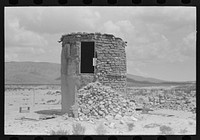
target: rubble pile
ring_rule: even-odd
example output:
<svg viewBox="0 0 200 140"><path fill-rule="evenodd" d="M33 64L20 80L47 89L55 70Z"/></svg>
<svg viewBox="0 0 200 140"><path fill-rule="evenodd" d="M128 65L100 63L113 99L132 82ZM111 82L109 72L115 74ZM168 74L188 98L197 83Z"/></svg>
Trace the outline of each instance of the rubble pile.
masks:
<svg viewBox="0 0 200 140"><path fill-rule="evenodd" d="M180 110L187 111L196 112L196 98L187 98L174 96L174 97L166 99L158 99L156 103L158 104L158 108L164 108L176 110Z"/></svg>
<svg viewBox="0 0 200 140"><path fill-rule="evenodd" d="M79 105L78 112L78 116L80 120L87 120L91 118L97 119L101 118L105 118L108 116L117 117L122 116L120 117L127 116L132 116L137 113L135 111L135 106L134 102L130 101L127 99L123 97L123 95L117 92L110 87L102 85L102 84L98 82L93 82L95 83L90 83L86 86L82 88L78 91L78 107Z"/></svg>
<svg viewBox="0 0 200 140"><path fill-rule="evenodd" d="M176 110L180 110L187 111L196 112L196 97L195 92L190 92L192 93L181 93L181 95L177 95L174 93L166 95L163 94L156 97L150 97L149 99L149 103L153 105L157 106L157 108L164 108Z"/></svg>
<svg viewBox="0 0 200 140"><path fill-rule="evenodd" d="M167 109L178 110L194 112L195 114L196 110L196 91L194 90L188 91L190 92L186 92L182 89L176 90L178 89L165 90L161 90L157 89L157 91L152 92L151 90L148 95L146 92L146 95L136 95L132 94L128 95L129 98L134 100L137 107L138 106L142 106L141 104L145 105L151 108L158 109ZM144 92L142 88L142 92ZM188 88L190 88L189 85Z"/></svg>

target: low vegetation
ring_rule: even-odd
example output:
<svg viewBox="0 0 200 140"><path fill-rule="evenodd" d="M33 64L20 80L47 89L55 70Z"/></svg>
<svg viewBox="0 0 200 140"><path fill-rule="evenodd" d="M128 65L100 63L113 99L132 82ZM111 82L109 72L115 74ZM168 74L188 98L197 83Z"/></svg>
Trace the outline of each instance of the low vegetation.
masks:
<svg viewBox="0 0 200 140"><path fill-rule="evenodd" d="M103 124L99 124L101 125L98 125L96 129L96 133L99 135L104 135L108 132L107 131L104 125Z"/></svg>
<svg viewBox="0 0 200 140"><path fill-rule="evenodd" d="M128 129L128 131L132 131L134 126L135 126L134 123L127 123Z"/></svg>
<svg viewBox="0 0 200 140"><path fill-rule="evenodd" d="M80 124L81 123L75 123L77 124L73 124L72 127L72 134L75 135L84 135L85 131L85 127Z"/></svg>
<svg viewBox="0 0 200 140"><path fill-rule="evenodd" d="M181 129L179 133L184 134L188 132L189 131L185 128L183 129Z"/></svg>
<svg viewBox="0 0 200 140"><path fill-rule="evenodd" d="M165 125L161 125L163 126L160 126L160 130L162 135L172 135L173 133L173 131L171 127Z"/></svg>
<svg viewBox="0 0 200 140"><path fill-rule="evenodd" d="M193 122L189 121L189 123L188 121L189 125L193 125Z"/></svg>
<svg viewBox="0 0 200 140"><path fill-rule="evenodd" d="M152 124L145 125L144 128L152 128L159 127L161 125L154 123L150 123Z"/></svg>
<svg viewBox="0 0 200 140"><path fill-rule="evenodd" d="M52 130L50 131L50 135L70 135L69 131L67 130L60 129L58 130Z"/></svg>

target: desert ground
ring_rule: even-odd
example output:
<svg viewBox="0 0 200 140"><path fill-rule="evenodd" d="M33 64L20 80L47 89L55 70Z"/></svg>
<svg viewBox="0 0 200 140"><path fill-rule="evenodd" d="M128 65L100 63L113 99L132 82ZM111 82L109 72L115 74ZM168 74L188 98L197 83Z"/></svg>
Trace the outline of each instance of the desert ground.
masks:
<svg viewBox="0 0 200 140"><path fill-rule="evenodd" d="M134 116L126 116L115 118L110 117L97 119L92 121L82 120L81 121L75 118L70 117L65 114L60 113L61 107L61 101L60 85L5 85L5 93L4 127L4 134L15 135L75 135L79 134L90 135L196 135L196 88L193 88L189 85L181 87L180 86L150 87L129 87L127 90L127 97L131 98L136 103L136 112ZM21 113L20 112L20 107L24 107ZM29 110L25 107L30 107L30 110Z"/></svg>

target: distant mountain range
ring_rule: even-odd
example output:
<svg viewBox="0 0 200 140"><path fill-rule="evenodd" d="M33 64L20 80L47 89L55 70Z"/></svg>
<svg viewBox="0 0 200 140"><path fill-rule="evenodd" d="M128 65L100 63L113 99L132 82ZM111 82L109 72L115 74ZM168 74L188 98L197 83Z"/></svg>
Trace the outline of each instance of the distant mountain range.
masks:
<svg viewBox="0 0 200 140"><path fill-rule="evenodd" d="M8 84L60 84L60 81L56 80L56 78L60 77L60 64L43 62L6 62L5 65L5 83Z"/></svg>
<svg viewBox="0 0 200 140"><path fill-rule="evenodd" d="M44 62L5 62L5 84L60 84L60 64ZM148 86L155 85L161 85L165 84L169 85L174 84L184 84L189 82L170 82L153 78L149 78L135 75L129 74L127 74L127 84L130 86L145 86L150 85Z"/></svg>

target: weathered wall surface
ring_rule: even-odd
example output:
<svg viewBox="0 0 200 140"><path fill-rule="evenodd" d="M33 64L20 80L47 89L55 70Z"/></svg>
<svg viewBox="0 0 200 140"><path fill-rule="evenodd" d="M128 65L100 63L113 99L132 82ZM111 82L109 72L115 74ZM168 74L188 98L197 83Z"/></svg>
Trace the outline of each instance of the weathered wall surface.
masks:
<svg viewBox="0 0 200 140"><path fill-rule="evenodd" d="M126 87L126 64L125 45L124 47L121 41L112 40L108 39L102 39L101 41L97 41L96 43L97 61L97 74L99 81L105 85L111 86L114 89L118 90L125 91Z"/></svg>
<svg viewBox="0 0 200 140"><path fill-rule="evenodd" d="M62 98L61 100L62 112L66 113L70 113L71 106L75 103L75 80L73 76L73 70L71 69L74 69L74 60L71 59L69 55L69 50L70 44L66 44L62 47L61 58L61 88Z"/></svg>
<svg viewBox="0 0 200 140"><path fill-rule="evenodd" d="M100 82L105 85L110 86L114 89L119 91L126 92L126 59L125 48L126 44L125 43L122 39L114 37L113 35L104 34L96 33L95 34L91 33L92 34L84 33L73 33L71 34L63 35L61 39L62 43L62 46L65 46L66 44L70 44L70 56L77 62L72 73L71 74L80 76L80 82L83 86L84 85L95 80L94 76ZM96 65L95 70L94 74L80 74L80 56L81 42L83 41L94 41L95 43L95 51L97 54L97 67Z"/></svg>

